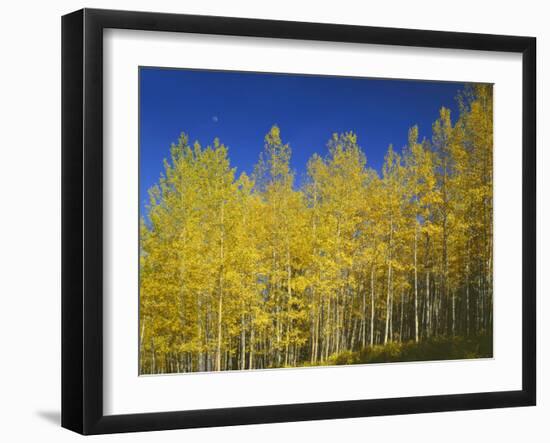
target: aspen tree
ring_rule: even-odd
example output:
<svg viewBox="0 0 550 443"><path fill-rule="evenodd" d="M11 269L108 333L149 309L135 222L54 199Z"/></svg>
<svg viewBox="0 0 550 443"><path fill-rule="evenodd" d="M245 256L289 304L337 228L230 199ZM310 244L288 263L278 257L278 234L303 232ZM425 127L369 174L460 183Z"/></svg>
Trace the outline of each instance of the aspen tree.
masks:
<svg viewBox="0 0 550 443"><path fill-rule="evenodd" d="M172 145L159 180L149 191L149 200L140 223L139 261L140 277L139 346L141 374L255 369L291 366L360 362L387 346L393 350L408 346L437 346L437 340L448 340L455 346L464 346L463 338L478 340L492 336L493 184L493 159L492 86L470 84L458 95L459 113L454 124L449 109L442 107L429 136L420 141L420 128L412 126L402 153L389 146L380 173L367 166L367 157L354 132L335 134L307 162L307 176L299 186L295 180L290 145L283 142L279 126L273 126L265 136L263 150L251 176L231 166L231 149L216 139L205 148L184 134Z"/></svg>

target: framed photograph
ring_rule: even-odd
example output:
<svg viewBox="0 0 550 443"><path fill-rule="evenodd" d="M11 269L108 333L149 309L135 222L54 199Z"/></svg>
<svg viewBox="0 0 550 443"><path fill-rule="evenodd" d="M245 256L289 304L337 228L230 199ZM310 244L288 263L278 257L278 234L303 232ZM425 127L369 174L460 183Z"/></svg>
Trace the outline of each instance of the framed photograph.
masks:
<svg viewBox="0 0 550 443"><path fill-rule="evenodd" d="M535 38L231 18L83 9L62 18L62 426L83 434L93 434L536 405L536 218Z"/></svg>

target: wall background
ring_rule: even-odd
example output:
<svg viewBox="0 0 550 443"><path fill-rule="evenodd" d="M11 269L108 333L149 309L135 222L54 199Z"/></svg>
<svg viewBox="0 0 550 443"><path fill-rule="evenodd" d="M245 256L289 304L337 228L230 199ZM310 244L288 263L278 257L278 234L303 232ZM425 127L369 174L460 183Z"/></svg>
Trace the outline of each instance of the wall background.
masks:
<svg viewBox="0 0 550 443"><path fill-rule="evenodd" d="M547 423L550 412L550 387L546 375L550 368L549 354L550 326L543 322L548 304L543 295L550 289L550 278L545 270L550 264L550 236L541 229L550 216L550 200L542 197L550 194L549 181L542 172L550 173L550 157L543 153L543 138L548 132L544 125L549 119L550 94L541 81L549 73L550 36L544 4L535 0L487 2L466 0L450 3L432 0L413 2L402 0L366 3L342 0L338 2L282 0L270 3L241 0L206 0L184 3L159 0L153 2L141 0L79 1L54 0L50 2L12 1L3 6L0 45L1 66L0 73L0 392L1 439L8 442L41 441L70 442L84 438L59 427L60 407L60 44L60 15L85 7L158 11L396 27L537 36L538 40L538 66L539 236L538 407L525 408L264 425L93 437L94 441L165 442L187 440L238 442L271 442L309 440L328 442L345 439L437 442L492 441L496 442L547 441L550 433Z"/></svg>

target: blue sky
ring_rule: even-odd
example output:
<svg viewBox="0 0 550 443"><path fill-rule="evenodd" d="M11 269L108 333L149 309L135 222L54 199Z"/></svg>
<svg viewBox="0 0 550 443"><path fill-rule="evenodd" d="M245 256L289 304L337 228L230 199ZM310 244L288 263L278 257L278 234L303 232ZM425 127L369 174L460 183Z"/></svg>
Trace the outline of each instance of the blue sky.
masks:
<svg viewBox="0 0 550 443"><path fill-rule="evenodd" d="M431 125L437 119L440 106L449 107L454 122L458 112L455 98L463 83L297 75L175 69L140 68L140 206L142 210L147 199L147 190L157 182L163 169L163 159L168 157L171 143L176 142L182 131L205 146L217 136L228 148L232 166L237 168L237 176L242 171L251 172L263 147L263 138L273 124L279 125L284 143L289 142L292 149L291 167L296 171L298 184L304 175L308 159L315 152L322 156L327 155L326 142L334 132L354 131L367 157L367 165L379 171L389 144L400 150L406 144L408 128L417 123L421 137L431 137Z"/></svg>

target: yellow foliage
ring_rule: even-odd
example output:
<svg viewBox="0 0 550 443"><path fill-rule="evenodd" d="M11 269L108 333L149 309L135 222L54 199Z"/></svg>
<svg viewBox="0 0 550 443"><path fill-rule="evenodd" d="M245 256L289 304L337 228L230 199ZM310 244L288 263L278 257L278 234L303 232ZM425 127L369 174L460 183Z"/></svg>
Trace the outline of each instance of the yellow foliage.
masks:
<svg viewBox="0 0 550 443"><path fill-rule="evenodd" d="M492 88L476 84L459 95L460 114L453 126L450 111L443 107L432 129L432 140L419 140L419 127L410 127L407 146L399 153L390 145L380 174L367 167L367 158L354 133L333 134L327 144L328 156L313 155L307 164L307 178L299 190L290 167L291 147L283 142L280 128L274 125L265 137L263 151L251 177L230 166L229 149L217 139L206 148L183 133L172 147L159 181L150 191L146 217L140 222L140 373L151 373L277 367L343 361L360 347L433 335L481 333L492 326Z"/></svg>

